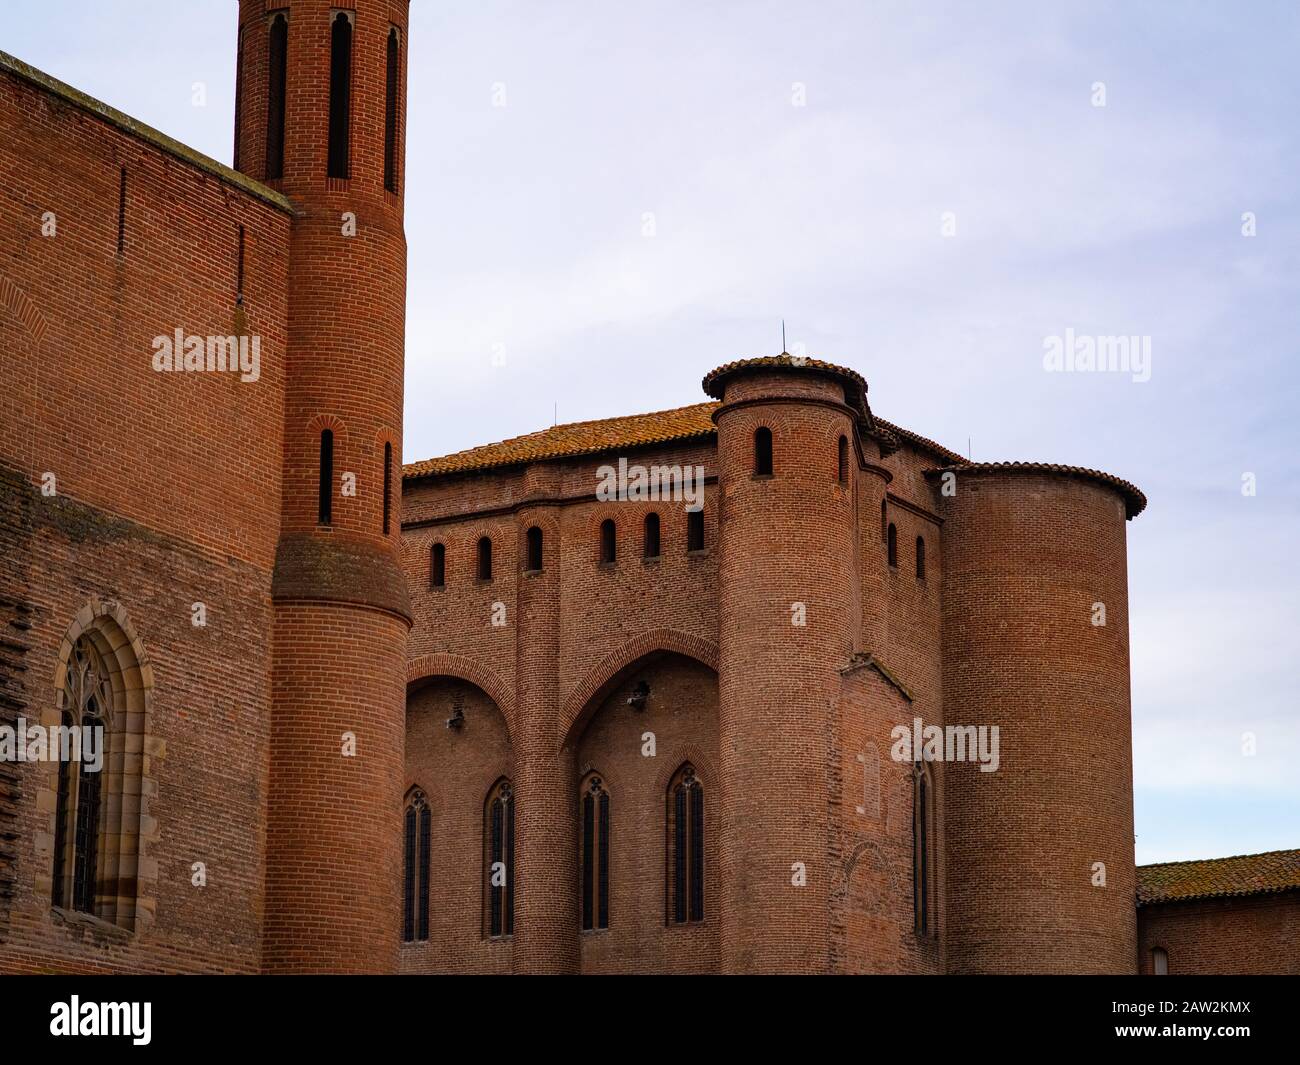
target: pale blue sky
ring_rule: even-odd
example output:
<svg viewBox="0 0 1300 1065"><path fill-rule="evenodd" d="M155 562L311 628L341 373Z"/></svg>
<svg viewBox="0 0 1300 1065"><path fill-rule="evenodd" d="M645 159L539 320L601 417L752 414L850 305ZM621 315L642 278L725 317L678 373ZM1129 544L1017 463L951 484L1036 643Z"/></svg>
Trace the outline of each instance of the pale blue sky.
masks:
<svg viewBox="0 0 1300 1065"><path fill-rule="evenodd" d="M406 457L410 461L537 429L553 421L599 417L697 402L702 374L730 358L778 351L782 316L793 346L862 371L877 413L980 459L1036 459L1100 467L1140 484L1152 504L1129 528L1137 847L1140 862L1300 847L1300 584L1292 553L1300 540L1295 400L1300 389L1300 123L1300 8L1292 3L790 3L412 0L406 228L410 245ZM7 10L0 47L225 162L231 159L236 5L233 0L51 1ZM1074 333L1151 336L1152 379L1043 372L1044 336ZM1258 754L1241 756L1242 732L1256 733ZM1242 473L1257 475L1257 496L1241 495ZM193 82L207 84L207 106L191 104ZM1255 212L1257 236L1242 236L1242 213ZM1093 83L1105 83L1106 107L1093 107ZM793 84L806 86L806 107L792 105ZM946 211L955 213L955 236L940 234Z"/></svg>

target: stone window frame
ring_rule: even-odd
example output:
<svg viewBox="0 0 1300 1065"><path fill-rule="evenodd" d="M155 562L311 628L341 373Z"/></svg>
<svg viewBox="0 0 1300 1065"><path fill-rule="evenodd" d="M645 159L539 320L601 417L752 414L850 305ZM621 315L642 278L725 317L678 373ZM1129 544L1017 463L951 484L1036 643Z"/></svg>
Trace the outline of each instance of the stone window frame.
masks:
<svg viewBox="0 0 1300 1065"><path fill-rule="evenodd" d="M148 845L160 843L160 826L150 810L158 794L157 764L165 755L165 743L154 733L152 711L154 680L150 660L124 606L111 600L92 600L79 610L60 643L54 681L55 698L42 709L40 724L48 729L62 724L66 698L67 674L75 643L85 636L105 665L113 696L112 739L107 742L108 762L102 826L104 879L116 882L119 890L104 903L107 916L96 916L53 905L53 876L60 762L47 762L37 790L37 810L46 820L34 839L36 854L43 860L35 882L38 893L51 901L51 911L67 924L87 924L102 931L128 937L155 923L157 907L158 861L148 856Z"/></svg>

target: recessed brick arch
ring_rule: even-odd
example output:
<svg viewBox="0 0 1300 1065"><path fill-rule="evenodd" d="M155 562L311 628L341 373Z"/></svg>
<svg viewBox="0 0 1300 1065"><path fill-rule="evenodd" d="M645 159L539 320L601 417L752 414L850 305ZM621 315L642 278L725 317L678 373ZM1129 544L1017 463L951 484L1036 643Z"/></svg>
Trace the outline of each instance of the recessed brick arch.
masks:
<svg viewBox="0 0 1300 1065"><path fill-rule="evenodd" d="M569 745L575 738L576 728L589 706L616 684L627 670L645 656L658 652L676 653L699 662L717 673L719 658L718 646L714 641L678 630L663 628L649 631L634 637L606 657L588 671L569 695L561 712L558 731L562 747Z"/></svg>
<svg viewBox="0 0 1300 1065"><path fill-rule="evenodd" d="M408 693L410 686L422 680L438 677L449 677L459 679L477 686L493 700L504 718L512 745L517 733L515 717L513 692L496 673L465 656L443 653L437 653L419 657L409 662L407 669Z"/></svg>

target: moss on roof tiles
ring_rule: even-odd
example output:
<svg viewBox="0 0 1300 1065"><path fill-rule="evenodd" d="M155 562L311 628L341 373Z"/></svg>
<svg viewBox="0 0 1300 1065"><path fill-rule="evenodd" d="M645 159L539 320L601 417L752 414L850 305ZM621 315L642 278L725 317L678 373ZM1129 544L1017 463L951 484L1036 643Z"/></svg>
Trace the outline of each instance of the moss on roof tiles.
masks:
<svg viewBox="0 0 1300 1065"><path fill-rule="evenodd" d="M1300 850L1280 850L1268 852L1211 859L1152 864L1137 867L1138 905L1199 899L1267 894L1300 889Z"/></svg>

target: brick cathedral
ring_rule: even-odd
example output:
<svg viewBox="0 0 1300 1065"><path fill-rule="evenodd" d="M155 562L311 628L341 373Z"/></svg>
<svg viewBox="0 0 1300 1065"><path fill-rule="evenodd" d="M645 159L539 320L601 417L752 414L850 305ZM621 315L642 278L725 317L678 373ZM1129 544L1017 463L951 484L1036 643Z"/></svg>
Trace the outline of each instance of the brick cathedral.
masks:
<svg viewBox="0 0 1300 1065"><path fill-rule="evenodd" d="M1297 971L1300 957L1300 850L1134 868L1125 525L1147 504L1138 488L1108 473L1048 463L976 463L874 414L857 371L787 354L728 362L703 377L704 402L674 410L565 426L402 467L407 0L240 0L233 169L0 52L0 732L99 730L102 757L0 759L0 972L517 972L1076 973Z"/></svg>

